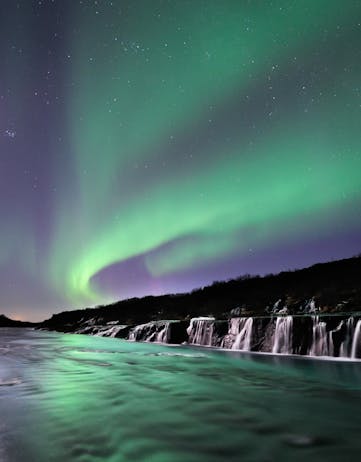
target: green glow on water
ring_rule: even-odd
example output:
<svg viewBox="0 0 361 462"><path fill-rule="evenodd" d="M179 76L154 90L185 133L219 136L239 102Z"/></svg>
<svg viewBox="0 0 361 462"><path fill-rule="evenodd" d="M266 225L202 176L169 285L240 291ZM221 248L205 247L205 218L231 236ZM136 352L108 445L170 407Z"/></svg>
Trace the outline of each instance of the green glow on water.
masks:
<svg viewBox="0 0 361 462"><path fill-rule="evenodd" d="M170 347L83 336L29 331L20 338L16 333L4 340L13 347L0 371L0 380L6 372L21 379L21 383L10 387L0 387L0 408L10 436L16 431L18 443L7 448L13 462L20 462L23 449L39 462L50 460L55 462L108 461L126 462L135 460L161 462L165 461L218 462L222 460L238 461L283 460L304 461L305 455L310 462L324 460L337 462L342 454L344 460L353 460L361 449L359 437L361 421L354 409L361 396L360 364L279 358L179 347ZM30 435L29 428L36 428Z"/></svg>

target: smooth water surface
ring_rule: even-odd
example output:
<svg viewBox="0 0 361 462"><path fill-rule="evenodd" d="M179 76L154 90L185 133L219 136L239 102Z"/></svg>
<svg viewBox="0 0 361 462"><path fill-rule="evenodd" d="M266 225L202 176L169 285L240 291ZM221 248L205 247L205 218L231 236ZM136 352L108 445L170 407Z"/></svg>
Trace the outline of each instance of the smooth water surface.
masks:
<svg viewBox="0 0 361 462"><path fill-rule="evenodd" d="M238 352L129 342L113 339L19 329L0 329L0 460L5 462L140 461L154 462L275 461L350 461L359 459L361 448L361 363L243 354Z"/></svg>

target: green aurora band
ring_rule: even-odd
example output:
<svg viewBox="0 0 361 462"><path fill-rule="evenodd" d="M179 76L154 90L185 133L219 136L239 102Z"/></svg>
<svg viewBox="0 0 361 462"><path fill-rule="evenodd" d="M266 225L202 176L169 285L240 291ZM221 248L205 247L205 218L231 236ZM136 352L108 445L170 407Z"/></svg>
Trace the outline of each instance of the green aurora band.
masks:
<svg viewBox="0 0 361 462"><path fill-rule="evenodd" d="M349 30L352 36L359 7L353 2L345 9L339 1L292 1L274 1L271 7L263 2L208 1L205 15L203 2L135 2L137 6L124 8L118 25L114 23L112 8L105 6L98 16L93 9L83 9L73 16L79 35L71 44L72 65L69 89L68 125L72 163L68 168L68 188L61 187L65 177L58 177L63 199L57 205L49 257L50 277L58 291L77 304L105 302L107 297L94 282L95 276L111 265L142 255L149 274L157 276L183 271L227 255L247 253L251 247L261 248L283 239L291 239L334 224L335 210L343 210L361 197L360 102L354 93L361 74L359 55L351 49L342 51L345 57L335 64L320 56L321 65L330 67L332 74L315 76L311 86L292 82L292 73L316 48L322 50L325 30ZM312 60L306 81L318 66ZM235 100L239 119L232 121ZM345 72L348 62L353 62L352 72ZM349 216L350 224L358 217ZM252 100L257 107L252 113Z"/></svg>

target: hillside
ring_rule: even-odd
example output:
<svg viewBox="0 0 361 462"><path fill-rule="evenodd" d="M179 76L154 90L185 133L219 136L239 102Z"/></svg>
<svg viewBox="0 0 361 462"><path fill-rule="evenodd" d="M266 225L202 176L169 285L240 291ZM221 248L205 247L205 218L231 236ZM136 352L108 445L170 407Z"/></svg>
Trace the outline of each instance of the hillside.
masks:
<svg viewBox="0 0 361 462"><path fill-rule="evenodd" d="M285 308L289 314L305 313L312 304L320 313L333 313L361 311L361 256L352 258L319 264L301 270L282 272L276 275L268 275L263 277L246 275L236 279L222 282L215 282L210 286L195 290L190 293L134 298L99 307L58 313L42 323L40 327L64 331L73 331L75 327L87 320L96 318L104 323L115 321L123 324L134 325L160 319L187 319L191 317L212 315L220 319L225 319L242 314L251 315L262 315Z"/></svg>
<svg viewBox="0 0 361 462"><path fill-rule="evenodd" d="M11 319L2 314L0 314L0 327L34 327L38 324L27 322L25 322L14 320Z"/></svg>

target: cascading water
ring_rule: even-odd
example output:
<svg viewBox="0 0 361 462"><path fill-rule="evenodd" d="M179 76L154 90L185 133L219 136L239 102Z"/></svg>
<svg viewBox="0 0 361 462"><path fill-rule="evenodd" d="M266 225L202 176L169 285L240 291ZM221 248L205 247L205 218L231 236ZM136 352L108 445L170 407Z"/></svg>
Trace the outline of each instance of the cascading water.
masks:
<svg viewBox="0 0 361 462"><path fill-rule="evenodd" d="M307 354L311 356L335 356L351 358L361 358L361 320L357 317L352 316L348 317L342 315L337 319L334 315L296 316L290 316L264 317L238 317L232 318L228 321L217 320L212 317L199 317L191 319L189 326L181 323L174 327L175 320L154 321L133 327L128 334L122 333L127 326L110 325L102 326L86 326L86 328L96 329L91 335L119 337L124 338L128 335L128 340L165 343L181 343L187 340L189 344L207 346L221 347L234 350L247 351L271 352L275 354Z"/></svg>
<svg viewBox="0 0 361 462"><path fill-rule="evenodd" d="M253 317L249 317L247 318L236 318L237 322L232 323L233 319L231 319L230 328L230 333L234 335L235 331L237 332L236 338L232 346L232 350L233 349L248 351L250 350L252 337Z"/></svg>
<svg viewBox="0 0 361 462"><path fill-rule="evenodd" d="M133 328L129 335L128 340L135 341L139 341L152 342L157 341L161 342L166 343L168 336L169 326L169 322L160 321L156 321L139 325Z"/></svg>
<svg viewBox="0 0 361 462"><path fill-rule="evenodd" d="M146 325L147 324L140 324L142 325L138 325L134 328L132 330L129 334L128 339L128 340L133 341L134 341L138 340L139 335L143 330Z"/></svg>
<svg viewBox="0 0 361 462"><path fill-rule="evenodd" d="M118 326L114 326L107 328L109 329L101 330L95 334L95 336L106 337L116 337L118 333L122 330L128 326L122 325Z"/></svg>
<svg viewBox="0 0 361 462"><path fill-rule="evenodd" d="M166 343L168 342L169 334L169 329L170 323L168 322L166 322L162 330L160 330L158 334L156 336L156 342L162 343Z"/></svg>
<svg viewBox="0 0 361 462"><path fill-rule="evenodd" d="M189 327L188 326L187 331L189 338L189 344L196 344L200 345L211 346L212 342L215 318L211 317L199 317L197 318L193 318L191 319Z"/></svg>
<svg viewBox="0 0 361 462"><path fill-rule="evenodd" d="M338 334L344 329L345 323L343 319L337 326L335 329L329 331L327 335L328 339L328 355L331 356L335 356L334 341L334 334Z"/></svg>
<svg viewBox="0 0 361 462"><path fill-rule="evenodd" d="M296 354L323 357L321 356L361 359L361 328L360 313L345 314L341 313L333 314L324 313L313 315L279 316L279 310L277 316L233 317L228 320L217 320L213 317L194 317L187 326L187 321L171 320L158 320L135 326L117 324L120 321L111 321L104 323L104 319L98 317L83 321L74 332L80 334L86 334L101 337L114 337L136 341L181 344L188 341L189 344L217 347L242 351L271 352L275 354ZM316 308L314 300L310 299L304 306L309 310ZM281 300L277 300L276 305L280 309Z"/></svg>
<svg viewBox="0 0 361 462"><path fill-rule="evenodd" d="M361 319L359 319L356 325L354 333L351 351L351 358L355 359L361 357Z"/></svg>
<svg viewBox="0 0 361 462"><path fill-rule="evenodd" d="M326 322L320 321L318 316L313 316L313 334L312 343L309 354L311 356L328 356L330 353L329 343L330 341L330 336L327 335Z"/></svg>
<svg viewBox="0 0 361 462"><path fill-rule="evenodd" d="M233 335L231 336L237 337L237 336L239 333L244 324L244 320L249 319L247 318L234 317L229 320L229 324L228 335Z"/></svg>
<svg viewBox="0 0 361 462"><path fill-rule="evenodd" d="M346 331L345 340L341 343L340 350L340 357L349 357L351 353L352 345L352 341L354 333L354 320L351 316L346 322L345 327L346 325Z"/></svg>
<svg viewBox="0 0 361 462"><path fill-rule="evenodd" d="M293 316L287 316L285 317L279 317L277 318L274 336L272 352L273 353L292 354L292 338Z"/></svg>
<svg viewBox="0 0 361 462"><path fill-rule="evenodd" d="M335 331L331 331L327 333L328 340L328 355L330 356L334 356L334 351L333 336L333 332ZM335 332L337 330L336 328Z"/></svg>

